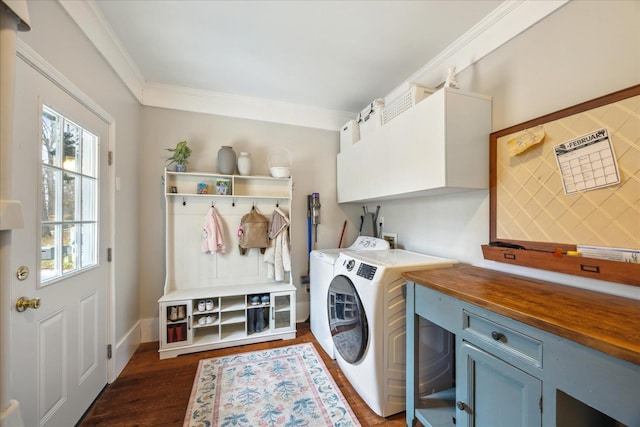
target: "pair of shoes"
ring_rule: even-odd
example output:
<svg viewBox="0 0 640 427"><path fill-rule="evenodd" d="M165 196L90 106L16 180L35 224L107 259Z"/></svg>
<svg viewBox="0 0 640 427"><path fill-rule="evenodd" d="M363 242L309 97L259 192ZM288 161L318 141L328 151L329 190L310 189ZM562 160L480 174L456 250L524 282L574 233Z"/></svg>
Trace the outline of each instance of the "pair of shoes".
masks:
<svg viewBox="0 0 640 427"><path fill-rule="evenodd" d="M180 324L176 325L167 325L167 342L168 344L176 342L185 341L184 332L184 324Z"/></svg>
<svg viewBox="0 0 640 427"><path fill-rule="evenodd" d="M198 302L197 309L199 312L210 311L214 309L214 303L212 299L208 299L206 300L201 300Z"/></svg>
<svg viewBox="0 0 640 427"><path fill-rule="evenodd" d="M181 305L179 306L170 306L168 309L168 320L172 321L173 322L180 320L182 320L186 318L186 307L185 305Z"/></svg>
<svg viewBox="0 0 640 427"><path fill-rule="evenodd" d="M170 306L169 309L168 319L171 321L177 321L178 319L178 308L175 306Z"/></svg>
<svg viewBox="0 0 640 427"><path fill-rule="evenodd" d="M247 334L252 334L257 332L261 332L269 328L269 309L264 307L258 308L247 309Z"/></svg>

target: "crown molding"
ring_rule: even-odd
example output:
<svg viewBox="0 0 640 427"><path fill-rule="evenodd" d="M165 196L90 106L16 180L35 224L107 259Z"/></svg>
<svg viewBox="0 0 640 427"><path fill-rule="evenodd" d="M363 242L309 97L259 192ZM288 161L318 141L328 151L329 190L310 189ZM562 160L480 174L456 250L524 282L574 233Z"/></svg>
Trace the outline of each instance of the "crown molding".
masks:
<svg viewBox="0 0 640 427"><path fill-rule="evenodd" d="M117 37L93 0L80 2L73 0L57 0L101 53L131 92L142 105L235 117L323 129L337 130L347 121L355 116L354 112L334 111L307 106L244 96L185 88L145 81L144 76ZM387 95L386 100L392 99L405 91L410 82L432 87L440 87L443 83L449 66L454 64L458 73L467 68L564 5L571 0L509 0L504 3Z"/></svg>
<svg viewBox="0 0 640 427"><path fill-rule="evenodd" d="M68 0L58 0L61 5L111 66L115 72L138 101L142 104L142 96L145 79L135 62L114 32L93 0L86 1Z"/></svg>
<svg viewBox="0 0 640 427"><path fill-rule="evenodd" d="M143 92L143 105L241 118L331 130L338 130L342 125L355 116L352 112L337 111L296 104L239 95L207 91L156 83L146 83Z"/></svg>
<svg viewBox="0 0 640 427"><path fill-rule="evenodd" d="M445 81L449 66L455 66L458 74L526 30L570 1L571 0L548 0L544 1L530 0L511 0L503 3L490 14L446 48L392 91L385 100L391 100L405 91L410 83L415 83L434 88L442 86Z"/></svg>

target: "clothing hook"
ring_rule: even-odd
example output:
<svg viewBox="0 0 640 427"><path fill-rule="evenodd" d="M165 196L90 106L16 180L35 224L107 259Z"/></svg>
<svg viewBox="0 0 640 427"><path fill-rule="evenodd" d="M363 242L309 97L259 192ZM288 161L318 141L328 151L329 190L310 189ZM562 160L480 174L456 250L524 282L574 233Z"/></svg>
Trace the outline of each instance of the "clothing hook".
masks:
<svg viewBox="0 0 640 427"><path fill-rule="evenodd" d="M234 196L232 203L232 206L235 207L236 199Z"/></svg>
<svg viewBox="0 0 640 427"><path fill-rule="evenodd" d="M186 200L184 196L183 198L183 204L182 202L183 206L186 206Z"/></svg>
<svg viewBox="0 0 640 427"><path fill-rule="evenodd" d="M278 209L279 205L279 200L277 200L276 202L276 206Z"/></svg>
<svg viewBox="0 0 640 427"><path fill-rule="evenodd" d="M215 205L213 201L211 203L211 208L215 208Z"/></svg>

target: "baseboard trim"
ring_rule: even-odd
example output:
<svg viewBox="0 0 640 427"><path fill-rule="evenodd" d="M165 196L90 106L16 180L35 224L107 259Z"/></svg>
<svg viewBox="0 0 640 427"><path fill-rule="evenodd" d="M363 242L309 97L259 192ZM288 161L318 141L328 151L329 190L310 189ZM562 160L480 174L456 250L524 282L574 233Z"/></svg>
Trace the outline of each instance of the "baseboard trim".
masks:
<svg viewBox="0 0 640 427"><path fill-rule="evenodd" d="M135 352L141 342L141 321L138 321L124 336L115 346L113 368L112 376L108 382L111 383L119 376Z"/></svg>

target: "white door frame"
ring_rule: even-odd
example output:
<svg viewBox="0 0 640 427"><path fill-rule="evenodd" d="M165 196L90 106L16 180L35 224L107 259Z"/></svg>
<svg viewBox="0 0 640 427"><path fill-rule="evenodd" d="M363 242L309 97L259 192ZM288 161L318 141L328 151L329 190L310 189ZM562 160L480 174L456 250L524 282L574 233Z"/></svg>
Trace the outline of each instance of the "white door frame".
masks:
<svg viewBox="0 0 640 427"><path fill-rule="evenodd" d="M116 125L115 118L111 115L36 52L24 42L17 40L17 56L78 102L91 111L108 125L108 151L114 153L111 158L115 158L115 129ZM114 351L116 342L115 331L115 259L109 263L109 276L107 280L107 343ZM108 245L115 253L115 165L111 164L108 169L108 176L109 188L108 192L109 228ZM115 380L118 374L113 367L117 366L115 358L117 352L112 351L112 358L107 360L107 380L110 384ZM106 254L98 254L103 260ZM10 342L1 344L9 346Z"/></svg>

